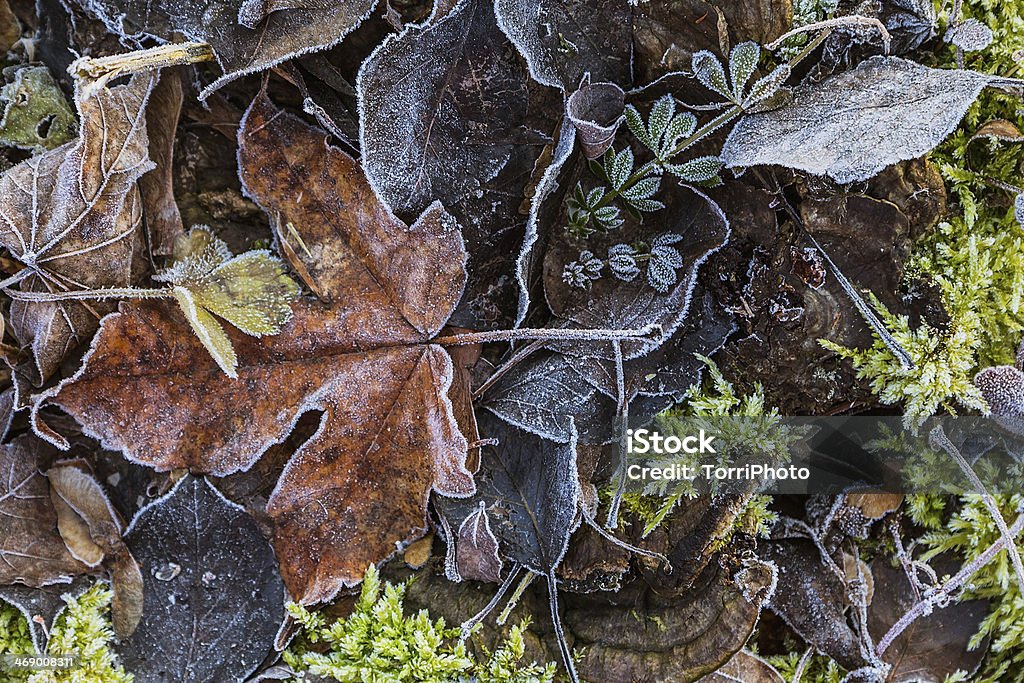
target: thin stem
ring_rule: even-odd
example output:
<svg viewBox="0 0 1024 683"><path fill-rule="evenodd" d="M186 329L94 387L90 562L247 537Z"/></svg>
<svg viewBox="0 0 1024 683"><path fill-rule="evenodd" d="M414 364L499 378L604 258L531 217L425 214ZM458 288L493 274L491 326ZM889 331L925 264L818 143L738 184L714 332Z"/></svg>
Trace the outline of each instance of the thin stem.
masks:
<svg viewBox="0 0 1024 683"><path fill-rule="evenodd" d="M538 328L522 328L511 330L501 330L463 333L435 338L432 343L448 346L468 345L502 341L539 340L568 341L572 340L591 341L607 341L636 338L643 338L661 330L660 325L652 324L639 329L583 329L561 328L550 329Z"/></svg>
<svg viewBox="0 0 1024 683"><path fill-rule="evenodd" d="M506 577L494 595L485 607L475 615L466 621L461 626L459 640L463 641L467 639L478 624L484 620L494 609L511 586L522 567L516 564Z"/></svg>
<svg viewBox="0 0 1024 683"><path fill-rule="evenodd" d="M988 491L969 463L963 456L957 447L949 440L941 426L937 425L930 433L930 439L944 450L954 459L981 497L1002 536L1007 539L1007 550L1010 556L1020 590L1024 595L1024 566L1014 540L1015 535L1011 536L1005 520L994 498Z"/></svg>
<svg viewBox="0 0 1024 683"><path fill-rule="evenodd" d="M509 599L505 607L496 620L496 624L500 626L506 623L512 611L518 603L525 591L528 587L538 575L538 574L528 569L519 584Z"/></svg>
<svg viewBox="0 0 1024 683"><path fill-rule="evenodd" d="M102 57L82 57L74 61L68 68L68 72L75 78L81 80L90 79L107 81L122 74L152 70L166 67L210 61L214 61L214 54L209 44L196 42L172 43L153 48Z"/></svg>
<svg viewBox="0 0 1024 683"><path fill-rule="evenodd" d="M883 41L886 54L890 51L892 37L885 25L879 19L857 15L851 15L820 21L795 28L784 34L772 42L766 45L767 50L777 50L787 39L796 35L821 29L831 29L843 26L870 26L878 29Z"/></svg>
<svg viewBox="0 0 1024 683"><path fill-rule="evenodd" d="M916 620L931 613L932 610L966 583L968 579L985 566L1003 549L1007 542L1007 537L1002 535L974 560L961 568L959 572L943 585L928 591L922 600L916 604L894 624L878 643L876 652L880 657L896 639ZM1009 529L1009 537L1016 537L1024 528L1024 514L1020 514Z"/></svg>
<svg viewBox="0 0 1024 683"><path fill-rule="evenodd" d="M617 528L619 511L625 489L628 453L626 432L629 412L629 402L626 397L623 358L619 341L615 339L612 343L615 360L615 366L617 397L617 405L615 427L616 435L618 439L618 465L616 475L616 489L610 504L605 528L612 529Z"/></svg>
<svg viewBox="0 0 1024 683"><path fill-rule="evenodd" d="M665 565L666 569L666 573L672 574L672 567L670 561L665 555L636 546L629 543L618 538L603 528L591 517L583 510L582 515L585 522L603 538L616 546L629 552L653 559L657 559Z"/></svg>
<svg viewBox="0 0 1024 683"><path fill-rule="evenodd" d="M98 300L114 298L169 298L173 296L171 289L139 289L127 287L129 288L111 288L91 290L71 291L53 293L25 291L5 289L5 293L12 299L36 302L55 302L69 300Z"/></svg>

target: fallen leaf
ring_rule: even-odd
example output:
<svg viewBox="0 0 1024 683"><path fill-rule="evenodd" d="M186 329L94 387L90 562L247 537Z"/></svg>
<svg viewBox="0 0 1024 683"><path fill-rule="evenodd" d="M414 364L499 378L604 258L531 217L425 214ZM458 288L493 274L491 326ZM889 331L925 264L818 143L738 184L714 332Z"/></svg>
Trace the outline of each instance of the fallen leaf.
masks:
<svg viewBox="0 0 1024 683"><path fill-rule="evenodd" d="M181 73L176 69L165 69L161 75L161 79L155 88L146 109L147 132L149 139L149 156L156 165L154 170L142 176L139 182L144 208L144 216L150 249L154 256L167 256L172 254L175 241L185 233L180 211L174 197L173 178L173 158L177 127L184 98Z"/></svg>
<svg viewBox="0 0 1024 683"><path fill-rule="evenodd" d="M811 540L791 538L766 542L758 547L758 556L778 565L778 586L768 606L777 614L804 640L848 670L854 670L866 664L860 649L859 640L846 620L846 586L844 580L825 565L817 548ZM876 579L876 586L883 582Z"/></svg>
<svg viewBox="0 0 1024 683"><path fill-rule="evenodd" d="M514 317L517 293L512 280L507 277L522 239L525 221L520 211L536 161L562 113L562 98L548 89L534 85L511 44L497 26L491 1L463 0L446 13L387 38L361 65L357 84L363 167L374 190L401 218L410 219L438 200L460 223L469 256L468 279L462 301L452 317L452 324L480 329L510 325Z"/></svg>
<svg viewBox="0 0 1024 683"><path fill-rule="evenodd" d="M140 74L125 85L90 90L78 104L81 123L78 140L20 163L0 177L0 243L27 267L19 288L23 291L61 292L71 290L129 286L145 267L141 259L142 237L137 229L141 219L141 202L136 180L154 166L147 156L147 137L144 110L156 77ZM16 300L11 303L10 322L12 332L23 345L32 347L37 385L52 375L64 357L96 330L99 312L111 311L111 305L103 302L33 302Z"/></svg>
<svg viewBox="0 0 1024 683"><path fill-rule="evenodd" d="M908 627L885 651L882 659L893 667L886 679L886 683L941 683L958 670L966 671L968 678L976 671L988 648L980 645L971 651L968 646L988 612L988 600L964 600L952 602L943 608L936 608L928 615L920 618ZM912 607L918 598L901 566L892 567L886 557L878 557L870 565L875 581L874 599L868 612L868 628L876 643ZM941 556L929 562L939 575L956 573L959 569L958 562L947 556Z"/></svg>
<svg viewBox="0 0 1024 683"><path fill-rule="evenodd" d="M620 87L612 83L596 83L585 85L571 94L566 101L566 115L576 129L585 157L590 160L599 158L611 147L619 127L624 120L624 92Z"/></svg>
<svg viewBox="0 0 1024 683"><path fill-rule="evenodd" d="M501 571L503 562L499 554L498 541L492 530L486 503L480 501L476 510L468 514L457 530L457 537L454 542L456 549L456 568L460 579L472 580L497 583L501 581Z"/></svg>
<svg viewBox="0 0 1024 683"><path fill-rule="evenodd" d="M181 34L190 40L209 44L224 72L222 76L204 89L199 98L204 99L217 88L241 76L265 70L287 60L336 45L369 16L375 4L374 0L353 0L341 3L312 0L293 0L286 2L253 2L249 0L215 0L202 4L182 4L169 0L76 0L100 18L111 32L120 36L148 35L163 41L173 41Z"/></svg>
<svg viewBox="0 0 1024 683"><path fill-rule="evenodd" d="M272 649L276 632L284 617L284 591L272 550L252 520L242 509L224 498L205 478L186 476L164 497L145 507L133 520L126 535L127 546L144 567L145 610L136 632L117 647L126 667L141 681L179 681L183 683L214 681L245 681Z"/></svg>
<svg viewBox="0 0 1024 683"><path fill-rule="evenodd" d="M609 81L627 85L630 76L631 38L631 6L626 0L601 0L597 2L581 2L577 0L497 0L494 5L499 24L529 64L532 77L540 83L570 92L579 87L585 72L595 81Z"/></svg>
<svg viewBox="0 0 1024 683"><path fill-rule="evenodd" d="M69 553L57 529L57 516L52 505L47 481L41 472L56 453L49 445L31 435L23 435L8 444L0 446L0 584L21 583L35 587L56 583L68 583L74 576L88 572L88 568Z"/></svg>
<svg viewBox="0 0 1024 683"><path fill-rule="evenodd" d="M128 458L162 470L178 468L223 475L250 468L268 447L285 439L303 412L323 411L320 428L289 461L267 505L283 577L294 599L307 604L331 599L342 587L358 584L367 565L385 559L426 532L426 505L430 490L465 496L473 491L473 479L465 467L467 441L458 429L447 394L453 373L452 360L441 346L429 343L445 322L463 290L465 255L457 225L438 203L431 206L411 228L397 219L374 195L354 159L327 145L324 133L275 108L263 95L249 109L239 133L241 175L245 189L276 221L295 225L310 251L297 254L300 266L318 283L326 302L299 301L292 320L279 335L256 339L225 329L237 355L237 380L227 381L176 310L162 303L122 304L122 312L105 318L84 369L47 395L111 448L123 450Z"/></svg>
<svg viewBox="0 0 1024 683"><path fill-rule="evenodd" d="M7 53L16 41L20 39L21 35L21 27L7 0L0 0L0 53Z"/></svg>
<svg viewBox="0 0 1024 683"><path fill-rule="evenodd" d="M44 654L50 633L57 618L66 606L64 596L78 597L96 583L93 577L82 575L77 577L70 583L52 584L36 588L17 584L0 586L0 599L16 607L26 618L29 631L36 652Z"/></svg>
<svg viewBox="0 0 1024 683"><path fill-rule="evenodd" d="M780 108L743 117L731 131L721 154L722 161L730 168L775 164L830 177L839 184L866 180L896 162L920 157L934 148L952 132L975 99L992 80L990 76L972 71L933 69L897 57L872 57L855 68L820 82L796 88L791 102Z"/></svg>
<svg viewBox="0 0 1024 683"><path fill-rule="evenodd" d="M73 138L76 132L76 118L64 95L45 66L23 66L15 70L9 82L0 89L0 100L3 104L3 111L0 117L0 144L37 151L57 148Z"/></svg>

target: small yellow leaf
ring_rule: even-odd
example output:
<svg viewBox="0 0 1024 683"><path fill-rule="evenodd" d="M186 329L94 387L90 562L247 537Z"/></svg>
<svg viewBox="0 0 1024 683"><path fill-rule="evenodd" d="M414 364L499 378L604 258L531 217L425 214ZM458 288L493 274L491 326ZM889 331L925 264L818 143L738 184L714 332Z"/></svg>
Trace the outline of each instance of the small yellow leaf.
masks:
<svg viewBox="0 0 1024 683"><path fill-rule="evenodd" d="M274 334L292 317L291 304L300 293L298 285L285 274L282 262L272 256L266 251L251 251L234 258L219 266L200 282L187 285L198 305L223 318L245 333L255 336Z"/></svg>
<svg viewBox="0 0 1024 683"><path fill-rule="evenodd" d="M175 286L172 292L193 330L219 366L230 378L237 379L237 358L230 340L217 320L209 313L197 305L191 293L183 287Z"/></svg>

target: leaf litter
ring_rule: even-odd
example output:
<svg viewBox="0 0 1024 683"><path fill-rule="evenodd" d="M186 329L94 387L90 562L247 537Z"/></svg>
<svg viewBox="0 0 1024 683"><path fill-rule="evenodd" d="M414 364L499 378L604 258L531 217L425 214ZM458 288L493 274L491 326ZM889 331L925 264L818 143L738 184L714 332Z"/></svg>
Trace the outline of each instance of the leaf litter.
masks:
<svg viewBox="0 0 1024 683"><path fill-rule="evenodd" d="M939 146L987 86L1012 91L1020 82L968 70L930 68L910 60L933 31L934 13L898 0L792 30L776 9L659 3L476 0L388 5L385 19L367 2L217 0L203 7L130 0L88 0L65 7L66 37L18 12L46 41L42 66L28 53L4 89L0 140L13 164L0 178L3 259L12 380L13 440L0 447L0 596L34 618L32 641L40 651L60 600L54 587L110 579L118 653L138 680L237 681L286 673L274 662L293 627L283 617L286 596L306 606L340 599L373 566L403 552L429 574L434 530L448 546L445 574L454 581L498 584L486 609L461 610L465 638L512 591L511 603L539 607L571 680L782 680L779 666L742 649L769 610L782 619L787 633L861 676L940 680L955 668L976 669L984 654L963 655L982 615L977 605L957 604L971 618L934 620L930 603L877 578L891 568L859 559L857 545L902 513L902 498L822 537L798 518L769 541L746 529L732 532L754 494L684 502L639 537L618 521L643 514L615 490L623 429L642 426L698 393L708 355L750 357L758 339L817 341L799 297L826 299L834 279L863 311L861 296L815 238L809 247L779 228L789 201L822 202L818 185L868 183ZM239 235L217 220L196 220L179 170L209 161L197 129L236 132L237 162L220 199L251 224ZM52 40L78 41L89 31L112 34L133 52L89 55L73 63L75 117L59 90ZM1019 369L1003 365L979 374L974 382L1003 422L1018 417ZM960 61L990 44L993 31L956 7L945 37ZM773 240L811 265L829 262L833 279L794 269L763 306L757 275L777 275ZM614 583L601 587L600 543L619 553ZM161 472L143 497L129 462ZM952 591L983 564L976 560L934 591ZM590 546L566 569L562 560L585 535ZM531 598L533 576L545 577L546 590ZM928 656L941 640L949 661ZM610 529L593 521L606 505ZM807 42L778 47L802 32ZM623 605L644 605L641 620ZM359 122L345 109L354 96Z"/></svg>

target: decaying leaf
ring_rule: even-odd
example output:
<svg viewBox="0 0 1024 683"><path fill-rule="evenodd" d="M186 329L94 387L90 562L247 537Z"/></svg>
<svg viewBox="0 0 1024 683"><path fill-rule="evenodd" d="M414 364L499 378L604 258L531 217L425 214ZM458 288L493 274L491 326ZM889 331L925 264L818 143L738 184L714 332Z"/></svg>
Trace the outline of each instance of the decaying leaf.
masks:
<svg viewBox="0 0 1024 683"><path fill-rule="evenodd" d="M165 69L147 105L147 131L149 139L149 155L156 165L154 170L142 176L139 183L142 195L148 244L153 255L164 256L172 254L176 239L185 233L180 211L174 196L173 185L173 156L178 122L184 99L182 76L178 71Z"/></svg>
<svg viewBox="0 0 1024 683"><path fill-rule="evenodd" d="M846 620L846 586L844 580L826 565L813 542L806 539L785 539L768 542L758 550L759 556L778 565L778 587L769 605L800 637L820 651L828 655L846 669L854 670L866 664L856 635Z"/></svg>
<svg viewBox="0 0 1024 683"><path fill-rule="evenodd" d="M75 136L76 123L75 114L45 66L25 66L15 70L11 79L0 91L0 102L4 106L0 119L0 144L38 151L59 147Z"/></svg>
<svg viewBox="0 0 1024 683"><path fill-rule="evenodd" d="M249 468L269 446L285 439L304 412L323 410L319 431L299 449L284 471L268 504L284 579L295 599L308 604L332 598L342 586L358 584L367 565L385 558L426 531L425 507L430 490L463 496L473 492L473 479L465 467L467 441L458 429L447 394L453 376L452 360L442 347L430 343L458 301L465 278L465 254L457 226L439 204L432 205L410 229L375 198L355 160L327 145L324 133L277 109L261 94L248 111L239 134L241 174L246 191L276 220L296 226L309 250L296 255L298 266L317 284L327 302L300 301L294 316L279 335L256 339L225 329L237 355L238 380L226 382L179 312L162 303L122 304L122 312L105 318L83 370L48 395L109 447L122 450L131 459L163 470L181 467L221 475Z"/></svg>
<svg viewBox="0 0 1024 683"><path fill-rule="evenodd" d="M746 116L737 123L726 141L721 157L726 166L732 168L776 164L830 177L840 184L866 180L892 164L924 155L944 140L954 129L979 94L993 80L990 76L972 71L933 69L897 57L872 57L853 69L820 82L796 88L791 102L778 109Z"/></svg>
<svg viewBox="0 0 1024 683"><path fill-rule="evenodd" d="M496 0L495 8L501 28L516 46L529 64L532 77L541 83L571 92L580 86L584 74L588 72L594 81L608 81L626 85L630 75L631 37L631 6L626 0L601 0L597 2L581 2L577 0Z"/></svg>
<svg viewBox="0 0 1024 683"><path fill-rule="evenodd" d="M18 20L11 9L7 0L0 0L0 53L5 53L9 51L16 41L20 39L21 35L21 29Z"/></svg>
<svg viewBox="0 0 1024 683"><path fill-rule="evenodd" d="M294 57L329 48L339 42L368 16L375 4L374 0L354 0L338 3L309 0L294 0L286 2L261 2L249 0L215 0L203 4L179 3L169 0L77 0L81 5L101 18L111 32L127 37L149 36L171 42L179 34L190 40L209 44L224 72L223 76L207 87L199 97L204 98L215 89L241 76L265 70Z"/></svg>
<svg viewBox="0 0 1024 683"><path fill-rule="evenodd" d="M589 159L597 159L611 147L620 124L624 121L624 92L620 87L612 83L595 83L585 85L571 94L566 101L566 115L576 129L585 155Z"/></svg>
<svg viewBox="0 0 1024 683"><path fill-rule="evenodd" d="M18 584L0 585L0 599L16 607L25 616L32 641L37 652L42 653L46 651L46 645L54 623L66 605L64 596L78 597L96 582L93 577L83 575L77 577L70 583L52 584L36 588Z"/></svg>
<svg viewBox="0 0 1024 683"><path fill-rule="evenodd" d="M885 651L883 659L893 667L886 679L887 683L942 683L959 669L969 676L975 672L985 655L986 647L981 646L969 651L968 645L988 612L988 600L966 600L954 602L942 608L937 608L908 627ZM868 627L876 643L888 630L919 598L901 566L891 566L887 558L879 557L870 564L875 581L875 593L868 615ZM951 558L941 556L930 563L939 575L956 573L958 566Z"/></svg>
<svg viewBox="0 0 1024 683"><path fill-rule="evenodd" d="M81 124L77 141L34 157L8 170L0 179L0 243L26 266L19 287L24 291L57 292L127 286L141 273L141 202L136 180L154 166L148 158L144 108L156 79L154 75L138 75L125 85L90 90L78 104ZM22 344L31 347L39 382L51 376L67 353L87 339L97 326L98 313L111 310L107 303L13 301L10 314L11 330Z"/></svg>
<svg viewBox="0 0 1024 683"><path fill-rule="evenodd" d="M499 554L498 541L492 530L489 516L485 501L480 501L476 510L470 513L458 528L457 537L454 541L456 551L455 555L457 576L461 579L473 580L498 583L501 579L502 560Z"/></svg>
<svg viewBox="0 0 1024 683"><path fill-rule="evenodd" d="M143 566L145 606L137 631L118 648L126 667L141 681L180 681L184 683L214 681L245 681L273 647L274 637L284 616L284 591L271 548L252 519L242 509L224 498L205 478L186 476L165 496L146 507L133 519L126 536L127 545Z"/></svg>
<svg viewBox="0 0 1024 683"><path fill-rule="evenodd" d="M8 444L0 446L0 584L22 583L34 587L57 583L68 583L74 576L88 572L88 568L69 553L57 529L57 516L52 505L47 480L40 472L54 456L53 448L31 435L23 435Z"/></svg>

